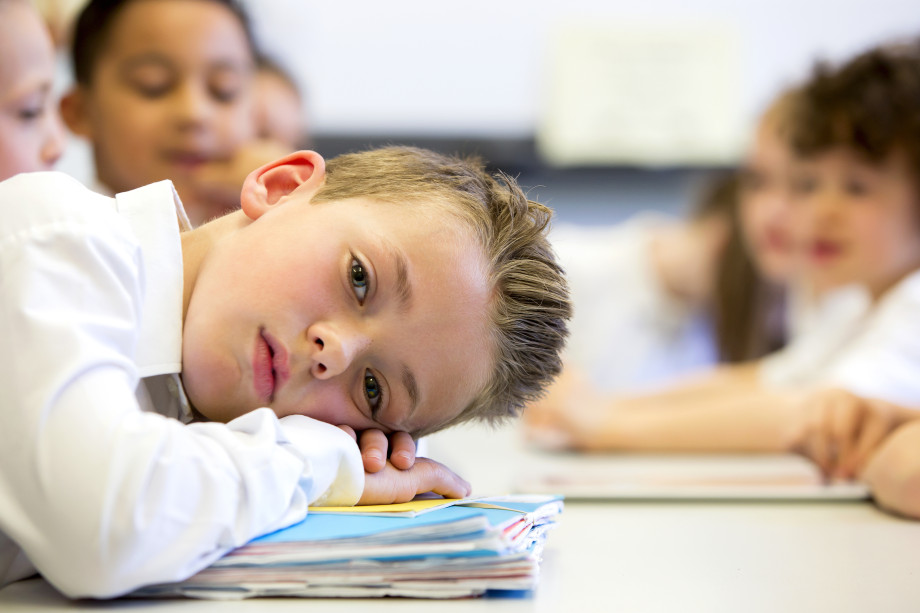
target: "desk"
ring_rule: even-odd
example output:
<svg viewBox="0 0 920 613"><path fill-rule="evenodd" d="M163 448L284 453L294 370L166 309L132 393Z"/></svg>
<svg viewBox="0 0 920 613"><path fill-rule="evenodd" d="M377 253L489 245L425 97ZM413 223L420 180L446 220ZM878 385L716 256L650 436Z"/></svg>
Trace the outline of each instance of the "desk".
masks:
<svg viewBox="0 0 920 613"><path fill-rule="evenodd" d="M558 527L549 537L540 585L532 600L404 601L262 599L240 602L123 600L112 602L68 603L41 579L19 582L0 590L0 612L15 613L30 611L183 611L224 613L274 611L441 611L562 612L625 611L629 612L662 611L834 613L881 611L887 613L920 611L920 523L890 517L865 502L785 503L641 502L598 503L568 502ZM474 428L462 428L435 436L429 442L430 455L447 460L483 494L508 489L516 472L529 458L511 431L492 432Z"/></svg>

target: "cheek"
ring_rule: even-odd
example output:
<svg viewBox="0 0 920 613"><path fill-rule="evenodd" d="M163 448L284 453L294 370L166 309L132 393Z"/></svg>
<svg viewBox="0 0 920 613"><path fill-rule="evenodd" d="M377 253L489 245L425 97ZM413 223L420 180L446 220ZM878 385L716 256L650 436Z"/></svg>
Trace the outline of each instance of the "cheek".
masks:
<svg viewBox="0 0 920 613"><path fill-rule="evenodd" d="M295 405L285 409L284 414L301 414L317 420L336 425L347 425L357 430L365 429L371 425L368 419L358 411L345 390L336 383L332 382L320 382L314 381L312 385L308 386L302 398Z"/></svg>
<svg viewBox="0 0 920 613"><path fill-rule="evenodd" d="M33 130L25 130L20 127L6 125L7 122L0 122L0 133L5 137L0 140L0 180L10 177L18 173L41 170L45 167L41 162L39 154L40 144L40 135Z"/></svg>

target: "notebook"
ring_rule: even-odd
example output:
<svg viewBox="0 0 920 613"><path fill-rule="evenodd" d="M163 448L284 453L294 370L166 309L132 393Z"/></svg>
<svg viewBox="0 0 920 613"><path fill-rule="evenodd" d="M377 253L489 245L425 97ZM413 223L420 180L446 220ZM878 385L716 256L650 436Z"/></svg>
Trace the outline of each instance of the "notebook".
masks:
<svg viewBox="0 0 920 613"><path fill-rule="evenodd" d="M255 540L234 551L185 581L145 587L131 595L145 597L182 596L215 599L236 599L263 596L307 597L365 597L394 596L420 598L451 598L528 593L535 587L547 534L554 527L564 506L560 496L523 496L519 495L400 505L378 505L372 508L353 507L312 512L302 522ZM390 513L383 506L392 506Z"/></svg>
<svg viewBox="0 0 920 613"><path fill-rule="evenodd" d="M553 453L531 463L516 480L516 487L522 491L557 494L572 500L749 500L780 501L861 500L869 497L868 489L862 483L846 482L826 482L815 465L800 456L777 454L728 455L724 454L674 455L633 455L625 454L593 455Z"/></svg>

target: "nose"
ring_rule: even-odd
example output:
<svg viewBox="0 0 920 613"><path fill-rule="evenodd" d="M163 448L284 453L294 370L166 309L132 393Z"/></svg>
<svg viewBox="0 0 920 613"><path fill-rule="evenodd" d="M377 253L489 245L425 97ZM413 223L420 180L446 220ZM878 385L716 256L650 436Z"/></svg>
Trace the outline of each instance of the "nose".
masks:
<svg viewBox="0 0 920 613"><path fill-rule="evenodd" d="M56 109L49 109L48 112L50 119L43 145L40 151L41 160L44 165L49 168L53 166L62 155L66 137L61 121L57 114Z"/></svg>
<svg viewBox="0 0 920 613"><path fill-rule="evenodd" d="M208 95L201 85L191 82L187 82L175 93L174 106L175 115L181 127L186 129L200 127L208 118L211 110Z"/></svg>
<svg viewBox="0 0 920 613"><path fill-rule="evenodd" d="M327 324L314 324L308 329L307 334L311 347L310 369L313 376L318 379L328 379L336 376L346 371L355 360L369 347L371 340L367 335L354 328L337 327Z"/></svg>

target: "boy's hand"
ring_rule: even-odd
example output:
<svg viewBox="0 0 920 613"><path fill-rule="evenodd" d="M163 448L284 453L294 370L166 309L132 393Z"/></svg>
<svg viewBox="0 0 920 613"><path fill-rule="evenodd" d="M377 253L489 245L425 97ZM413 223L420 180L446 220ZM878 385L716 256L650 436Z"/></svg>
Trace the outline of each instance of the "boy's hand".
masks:
<svg viewBox="0 0 920 613"><path fill-rule="evenodd" d="M402 431L393 433L388 436L380 430L375 429L365 430L358 435L352 427L341 425L340 428L349 434L358 442L361 452L365 470L369 473L375 473L385 468L388 456L394 467L404 470L412 468L416 459L416 445L410 434Z"/></svg>
<svg viewBox="0 0 920 613"><path fill-rule="evenodd" d="M358 504L388 504L410 501L418 494L432 492L448 498L463 498L469 495L471 490L470 485L445 466L429 458L417 458L411 469L401 470L388 461L382 470L365 474L365 487L364 492Z"/></svg>
<svg viewBox="0 0 920 613"><path fill-rule="evenodd" d="M823 390L807 398L798 417L797 434L794 438L793 449L813 460L827 477L838 479L854 479L859 475L875 450L891 431L917 413L880 400L862 398L844 390Z"/></svg>

